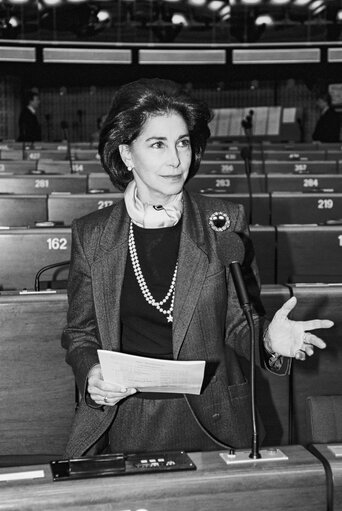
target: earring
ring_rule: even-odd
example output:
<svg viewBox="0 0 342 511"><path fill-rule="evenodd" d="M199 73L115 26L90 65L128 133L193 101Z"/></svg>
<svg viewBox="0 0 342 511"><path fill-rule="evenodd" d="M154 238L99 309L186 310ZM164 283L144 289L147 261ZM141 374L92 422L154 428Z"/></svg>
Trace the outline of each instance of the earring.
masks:
<svg viewBox="0 0 342 511"><path fill-rule="evenodd" d="M134 170L133 169L133 167L131 166L127 166L127 170L130 171Z"/></svg>

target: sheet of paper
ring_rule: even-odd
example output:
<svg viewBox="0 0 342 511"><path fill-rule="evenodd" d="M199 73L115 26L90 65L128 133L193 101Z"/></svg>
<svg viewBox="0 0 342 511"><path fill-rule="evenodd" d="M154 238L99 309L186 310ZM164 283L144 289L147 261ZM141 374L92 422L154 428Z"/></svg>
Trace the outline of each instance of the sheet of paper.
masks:
<svg viewBox="0 0 342 511"><path fill-rule="evenodd" d="M140 391L149 392L179 393L186 394L200 394L202 384L204 375L205 361L180 361L155 359L143 357L117 352L104 350L98 350L98 354L104 380L108 382L125 386L127 388L135 388Z"/></svg>

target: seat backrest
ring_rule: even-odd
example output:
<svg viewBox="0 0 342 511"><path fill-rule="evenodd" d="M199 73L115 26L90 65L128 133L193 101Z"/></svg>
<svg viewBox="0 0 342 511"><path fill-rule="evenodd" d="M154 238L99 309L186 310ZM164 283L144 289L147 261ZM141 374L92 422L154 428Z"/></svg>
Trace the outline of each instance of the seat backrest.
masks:
<svg viewBox="0 0 342 511"><path fill-rule="evenodd" d="M308 439L310 443L317 443L342 442L342 395L327 395L325 396L308 396L306 401L307 427Z"/></svg>

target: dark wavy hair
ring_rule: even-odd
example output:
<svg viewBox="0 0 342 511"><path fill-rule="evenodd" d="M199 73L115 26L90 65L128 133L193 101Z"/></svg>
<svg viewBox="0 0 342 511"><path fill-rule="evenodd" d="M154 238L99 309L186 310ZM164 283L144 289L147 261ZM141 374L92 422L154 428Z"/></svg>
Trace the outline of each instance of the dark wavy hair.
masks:
<svg viewBox="0 0 342 511"><path fill-rule="evenodd" d="M198 170L205 147L210 134L208 124L212 117L212 113L206 104L194 98L182 90L181 86L172 81L155 78L153 79L140 79L120 87L115 93L112 104L104 125L101 129L98 148L103 168L108 174L115 187L122 191L126 188L128 184L133 178L132 172L128 171L120 156L119 145L124 144L130 145L140 134L147 119L154 115L161 115L175 112L182 116L188 128L192 152L192 157L188 175L188 179L194 176Z"/></svg>

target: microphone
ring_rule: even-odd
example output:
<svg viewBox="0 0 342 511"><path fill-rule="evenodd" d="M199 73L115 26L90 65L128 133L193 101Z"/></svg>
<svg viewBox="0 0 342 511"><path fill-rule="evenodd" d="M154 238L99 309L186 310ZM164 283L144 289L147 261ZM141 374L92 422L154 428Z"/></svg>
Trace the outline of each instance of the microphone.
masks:
<svg viewBox="0 0 342 511"><path fill-rule="evenodd" d="M251 181L250 176L252 169L252 147L253 119L254 111L250 110L248 115L240 122L244 130L247 141L247 147L242 147L240 154L244 162L245 171L247 179L248 192L249 196L249 224L252 224L253 220L253 199Z"/></svg>
<svg viewBox="0 0 342 511"><path fill-rule="evenodd" d="M67 143L67 158L69 162L70 166L70 172L72 173L74 172L73 165L73 159L71 150L71 146L69 136L69 131L68 129L69 127L67 122L63 120L62 122L61 120L61 127L63 131L63 136Z"/></svg>
<svg viewBox="0 0 342 511"><path fill-rule="evenodd" d="M252 312L252 307L245 284L241 268L241 263L244 258L244 245L240 237L235 232L228 232L219 235L218 240L217 253L221 263L225 266L229 266L232 276L240 305L246 317L249 326L250 334L250 371L251 403L252 427L253 432L252 436L251 449L249 456L253 460L262 458L259 449L259 437L256 416L255 367L255 329Z"/></svg>

